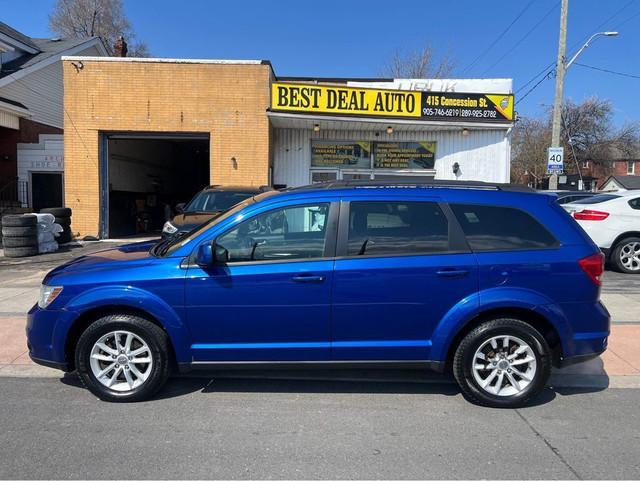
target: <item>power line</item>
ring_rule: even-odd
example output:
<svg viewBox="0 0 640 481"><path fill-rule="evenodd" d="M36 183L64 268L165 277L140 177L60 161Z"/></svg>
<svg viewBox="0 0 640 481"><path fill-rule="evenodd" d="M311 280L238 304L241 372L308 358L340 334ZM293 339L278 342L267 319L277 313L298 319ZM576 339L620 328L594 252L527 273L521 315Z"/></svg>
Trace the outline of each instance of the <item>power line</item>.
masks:
<svg viewBox="0 0 640 481"><path fill-rule="evenodd" d="M515 106L516 105L523 100L545 80L552 77L554 72L555 72L555 69L553 69L548 71L546 75L542 78L525 94L519 99L518 99L514 105Z"/></svg>
<svg viewBox="0 0 640 481"><path fill-rule="evenodd" d="M522 10L515 18L499 36L481 53L479 57L461 73L462 75L466 72L473 68L488 52L508 31L525 12L536 0L530 0L525 6Z"/></svg>
<svg viewBox="0 0 640 481"><path fill-rule="evenodd" d="M542 18L539 22L526 33L518 42L501 57L480 75L481 78L496 65L501 61L510 53L531 34L558 6L562 2L558 1Z"/></svg>
<svg viewBox="0 0 640 481"><path fill-rule="evenodd" d="M640 15L640 12L637 12L637 13L631 16L631 17L617 25L613 27L614 29L618 28L626 23L630 21L639 15Z"/></svg>
<svg viewBox="0 0 640 481"><path fill-rule="evenodd" d="M587 68L612 74L613 74L621 76L633 78L640 79L640 75L635 75L619 72L592 66L583 64L574 61L574 65L576 65Z"/></svg>
<svg viewBox="0 0 640 481"><path fill-rule="evenodd" d="M552 62L548 65L539 73L533 77L514 93L516 94L523 90L530 84L534 81L541 75L549 72L547 70L554 66L556 62L554 62L556 61Z"/></svg>
<svg viewBox="0 0 640 481"><path fill-rule="evenodd" d="M594 29L587 35L575 44L568 50L574 50L581 46L588 38L595 33L608 22L620 14L636 0L631 0L614 14L608 18ZM541 84L543 80L547 79L552 71L547 71L551 67L557 63L554 61L547 66L539 73L533 77L519 89L514 93L517 94L525 88L541 75L546 72L546 75L541 80L537 82L533 88L528 91L525 95L516 102L516 104L522 100ZM613 27L615 29L628 22L640 14L640 11L619 24Z"/></svg>

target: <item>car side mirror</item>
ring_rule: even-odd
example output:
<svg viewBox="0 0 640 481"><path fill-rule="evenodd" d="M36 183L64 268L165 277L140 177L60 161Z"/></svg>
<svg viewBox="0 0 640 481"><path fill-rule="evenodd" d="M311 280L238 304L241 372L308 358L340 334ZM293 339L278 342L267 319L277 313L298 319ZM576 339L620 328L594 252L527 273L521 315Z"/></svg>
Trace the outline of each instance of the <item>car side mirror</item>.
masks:
<svg viewBox="0 0 640 481"><path fill-rule="evenodd" d="M196 257L196 262L199 266L204 267L210 266L214 264L212 244L209 242L200 245L197 252Z"/></svg>
<svg viewBox="0 0 640 481"><path fill-rule="evenodd" d="M200 245L196 254L196 263L202 267L208 267L217 264L226 264L229 259L229 254L227 249L212 242L208 242Z"/></svg>
<svg viewBox="0 0 640 481"><path fill-rule="evenodd" d="M222 264L226 264L229 260L229 251L225 248L219 245L215 244L213 249L216 263Z"/></svg>
<svg viewBox="0 0 640 481"><path fill-rule="evenodd" d="M186 205L185 203L180 203L175 206L175 208L176 212L181 213L183 213Z"/></svg>

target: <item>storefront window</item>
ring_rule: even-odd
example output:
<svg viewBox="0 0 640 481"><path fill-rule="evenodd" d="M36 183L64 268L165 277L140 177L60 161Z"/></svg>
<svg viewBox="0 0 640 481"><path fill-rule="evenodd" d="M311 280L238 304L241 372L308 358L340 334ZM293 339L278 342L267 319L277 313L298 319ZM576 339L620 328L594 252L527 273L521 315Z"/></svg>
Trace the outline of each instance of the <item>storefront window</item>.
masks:
<svg viewBox="0 0 640 481"><path fill-rule="evenodd" d="M371 168L370 142L334 141L312 141L311 158L311 163L312 167L360 168Z"/></svg>
<svg viewBox="0 0 640 481"><path fill-rule="evenodd" d="M374 142L373 152L374 154L374 168L385 169L433 169L435 157L435 142Z"/></svg>

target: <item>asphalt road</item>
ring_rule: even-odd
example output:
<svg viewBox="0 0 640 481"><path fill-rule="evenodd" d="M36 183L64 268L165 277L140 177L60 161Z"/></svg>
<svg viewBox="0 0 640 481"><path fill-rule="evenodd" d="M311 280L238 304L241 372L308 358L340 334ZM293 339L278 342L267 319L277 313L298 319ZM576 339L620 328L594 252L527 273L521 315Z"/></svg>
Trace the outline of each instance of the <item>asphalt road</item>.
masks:
<svg viewBox="0 0 640 481"><path fill-rule="evenodd" d="M640 477L640 425L636 389L610 389L602 391L546 390L536 406L515 410L482 409L465 401L454 384L437 384L237 379L173 379L156 400L134 404L112 404L100 402L79 386L77 377L69 375L62 379L0 378L0 478L123 478L130 479L173 478L293 479L336 478L481 478L628 479Z"/></svg>

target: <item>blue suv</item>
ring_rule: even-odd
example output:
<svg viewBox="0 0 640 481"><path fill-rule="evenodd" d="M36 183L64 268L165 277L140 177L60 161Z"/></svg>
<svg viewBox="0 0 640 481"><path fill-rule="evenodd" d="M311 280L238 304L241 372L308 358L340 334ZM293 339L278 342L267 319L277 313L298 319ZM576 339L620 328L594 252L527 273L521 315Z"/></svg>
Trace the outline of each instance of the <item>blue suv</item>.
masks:
<svg viewBox="0 0 640 481"><path fill-rule="evenodd" d="M172 369L185 371L245 365L376 367L388 366L451 369L468 400L493 407L519 407L541 393L552 368L594 358L606 349L610 318L599 299L604 255L555 199L519 185L437 182L422 184L336 182L261 194L246 200L185 235L155 244L134 244L81 257L51 271L43 281L41 300L29 311L27 327L29 353L35 362L67 371L77 369L86 387L103 401L135 401L148 398L162 387Z"/></svg>

